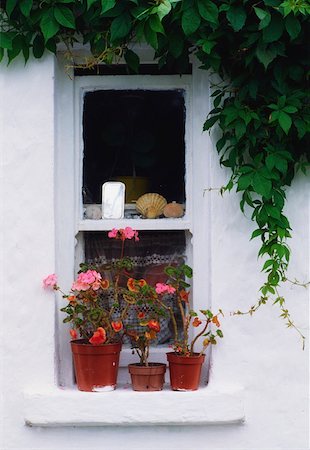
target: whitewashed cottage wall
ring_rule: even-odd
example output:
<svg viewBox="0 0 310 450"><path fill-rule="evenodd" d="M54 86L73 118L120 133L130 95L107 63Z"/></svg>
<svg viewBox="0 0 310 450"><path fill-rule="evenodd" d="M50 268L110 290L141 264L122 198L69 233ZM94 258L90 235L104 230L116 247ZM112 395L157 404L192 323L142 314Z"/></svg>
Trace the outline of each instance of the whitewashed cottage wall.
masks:
<svg viewBox="0 0 310 450"><path fill-rule="evenodd" d="M285 328L277 308L268 304L252 317L230 317L229 311L246 308L255 302L258 289L263 278L259 273L261 262L256 260L257 244L248 242L254 224L240 214L238 197L233 193L221 197L216 191L207 191L202 201L211 203L210 255L212 308L220 307L228 312L223 323L225 338L213 351L211 381L213 389L229 390L231 385L243 387L244 423L221 424L221 418L225 418L225 405L208 405L209 409L217 408L216 425L167 426L45 427L32 427L24 423L29 400L25 394L30 389L42 392L55 383L55 309L53 300L42 293L41 278L54 270L56 257L55 226L55 131L54 126L55 70L53 57L48 56L40 60L31 61L25 66L20 59L7 68L3 64L0 70L1 158L1 327L0 347L2 406L1 450L80 450L183 449L200 448L204 450L305 450L309 448L308 427L309 350L303 351L297 333ZM288 193L287 213L293 229L292 258L289 275L302 281L309 280L310 207L309 198L310 179L299 175ZM289 285L285 292L289 309L297 325L306 335L309 322L309 290ZM219 187L225 182L227 173L219 168L215 150L211 158L211 179L206 181L206 188ZM113 398L111 394L101 394L102 409L108 408ZM195 400L197 409L204 407L198 395ZM59 412L65 407L60 399ZM86 404L81 396L81 409Z"/></svg>

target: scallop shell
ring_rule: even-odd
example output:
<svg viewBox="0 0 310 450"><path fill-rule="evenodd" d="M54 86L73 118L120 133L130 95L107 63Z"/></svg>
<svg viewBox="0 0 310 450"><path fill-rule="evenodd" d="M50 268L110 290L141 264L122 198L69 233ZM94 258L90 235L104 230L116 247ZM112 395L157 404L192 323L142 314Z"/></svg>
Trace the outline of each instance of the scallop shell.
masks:
<svg viewBox="0 0 310 450"><path fill-rule="evenodd" d="M156 193L147 193L138 198L136 204L136 208L139 213L144 217L150 219L154 219L158 217L163 214L163 210L167 203L166 199L162 196Z"/></svg>
<svg viewBox="0 0 310 450"><path fill-rule="evenodd" d="M183 205L175 202L171 202L173 203L169 203L164 207L163 212L164 216L168 218L179 218L183 216L184 214L184 209Z"/></svg>

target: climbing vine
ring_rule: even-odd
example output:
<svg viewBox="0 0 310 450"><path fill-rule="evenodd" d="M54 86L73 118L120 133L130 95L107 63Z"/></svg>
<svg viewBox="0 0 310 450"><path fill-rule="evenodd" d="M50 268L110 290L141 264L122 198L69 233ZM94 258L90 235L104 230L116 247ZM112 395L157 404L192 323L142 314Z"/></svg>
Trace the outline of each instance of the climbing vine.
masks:
<svg viewBox="0 0 310 450"><path fill-rule="evenodd" d="M89 44L92 56L86 63L89 68L99 63L111 64L120 57L124 57L130 72L139 73L139 57L132 49L132 42L145 41L154 49L159 68L167 68L181 74L187 70L190 56L195 55L201 63L201 68L217 73L222 81L213 86L213 108L204 125L205 131L217 126L221 132L216 144L221 164L231 170L231 176L223 191L235 189L241 193L240 208L244 212L247 207L256 226L251 236L262 241L259 253L264 259L262 270L266 273L266 280L260 290L260 297L247 313L251 314L270 299L280 307L281 313L288 326L296 328L285 305L285 300L279 293L280 284L286 280L290 251L287 241L291 236L290 222L283 212L287 189L298 170L306 173L310 160L309 140L309 100L307 64L307 30L310 8L307 0L69 0L9 0L0 2L0 59L6 54L9 63L21 53L27 62L31 52L35 58L41 58L45 51L56 53L57 44L64 43L70 55L75 42Z"/></svg>

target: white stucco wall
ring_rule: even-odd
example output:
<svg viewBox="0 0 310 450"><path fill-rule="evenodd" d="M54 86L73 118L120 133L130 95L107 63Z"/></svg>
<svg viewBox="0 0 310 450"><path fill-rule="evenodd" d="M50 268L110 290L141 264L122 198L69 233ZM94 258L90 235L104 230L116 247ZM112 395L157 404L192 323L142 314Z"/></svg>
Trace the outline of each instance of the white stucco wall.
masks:
<svg viewBox="0 0 310 450"><path fill-rule="evenodd" d="M229 311L246 308L255 303L262 276L258 273L262 262L256 260L257 244L248 242L254 225L240 214L238 197L233 193L222 197L215 191L207 192L203 200L211 203L212 220L211 239L211 278L212 306L227 311L223 324L225 339L214 349L211 379L214 386L225 386L231 383L242 385L245 392L245 423L210 426L154 427L93 427L43 428L26 426L24 422L24 391L31 386L40 389L54 383L54 304L42 291L40 279L55 268L54 201L54 115L54 61L51 56L39 61L30 61L25 68L22 61L15 62L8 68L1 66L0 74L1 214L1 347L2 424L0 450L10 450L129 449L182 449L200 448L204 450L305 450L309 448L308 435L309 380L308 347L302 352L300 339L294 331L286 329L275 306L266 305L252 317L230 317ZM309 178L299 176L288 193L287 211L293 230L290 277L303 281L309 280L310 207L309 200ZM285 290L288 308L297 325L307 335L309 320L309 290L289 285ZM219 168L215 151L212 160L212 179L206 182L206 187L219 187L226 181L225 172ZM108 408L108 400L102 395L102 408Z"/></svg>

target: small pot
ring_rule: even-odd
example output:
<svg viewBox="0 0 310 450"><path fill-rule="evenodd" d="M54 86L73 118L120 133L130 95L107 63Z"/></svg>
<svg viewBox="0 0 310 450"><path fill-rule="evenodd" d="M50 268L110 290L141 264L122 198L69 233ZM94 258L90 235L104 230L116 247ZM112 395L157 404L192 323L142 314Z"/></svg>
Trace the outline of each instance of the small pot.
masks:
<svg viewBox="0 0 310 450"><path fill-rule="evenodd" d="M170 382L172 390L185 391L190 391L197 390L199 386L201 373L201 369L205 359L205 355L194 354L193 356L185 356L179 355L174 352L167 353L167 357L169 364L170 378Z"/></svg>
<svg viewBox="0 0 310 450"><path fill-rule="evenodd" d="M75 371L78 389L82 391L97 392L109 391L114 390L116 386L119 362L119 358L121 349L121 343L106 344L100 345L91 345L87 340L81 339L71 341L71 347L73 355Z"/></svg>
<svg viewBox="0 0 310 450"><path fill-rule="evenodd" d="M134 364L129 364L128 366L129 372L131 376L132 386L133 390L138 391L159 391L163 389L165 373L166 371L166 364L160 363L151 363L147 366L138 363Z"/></svg>

